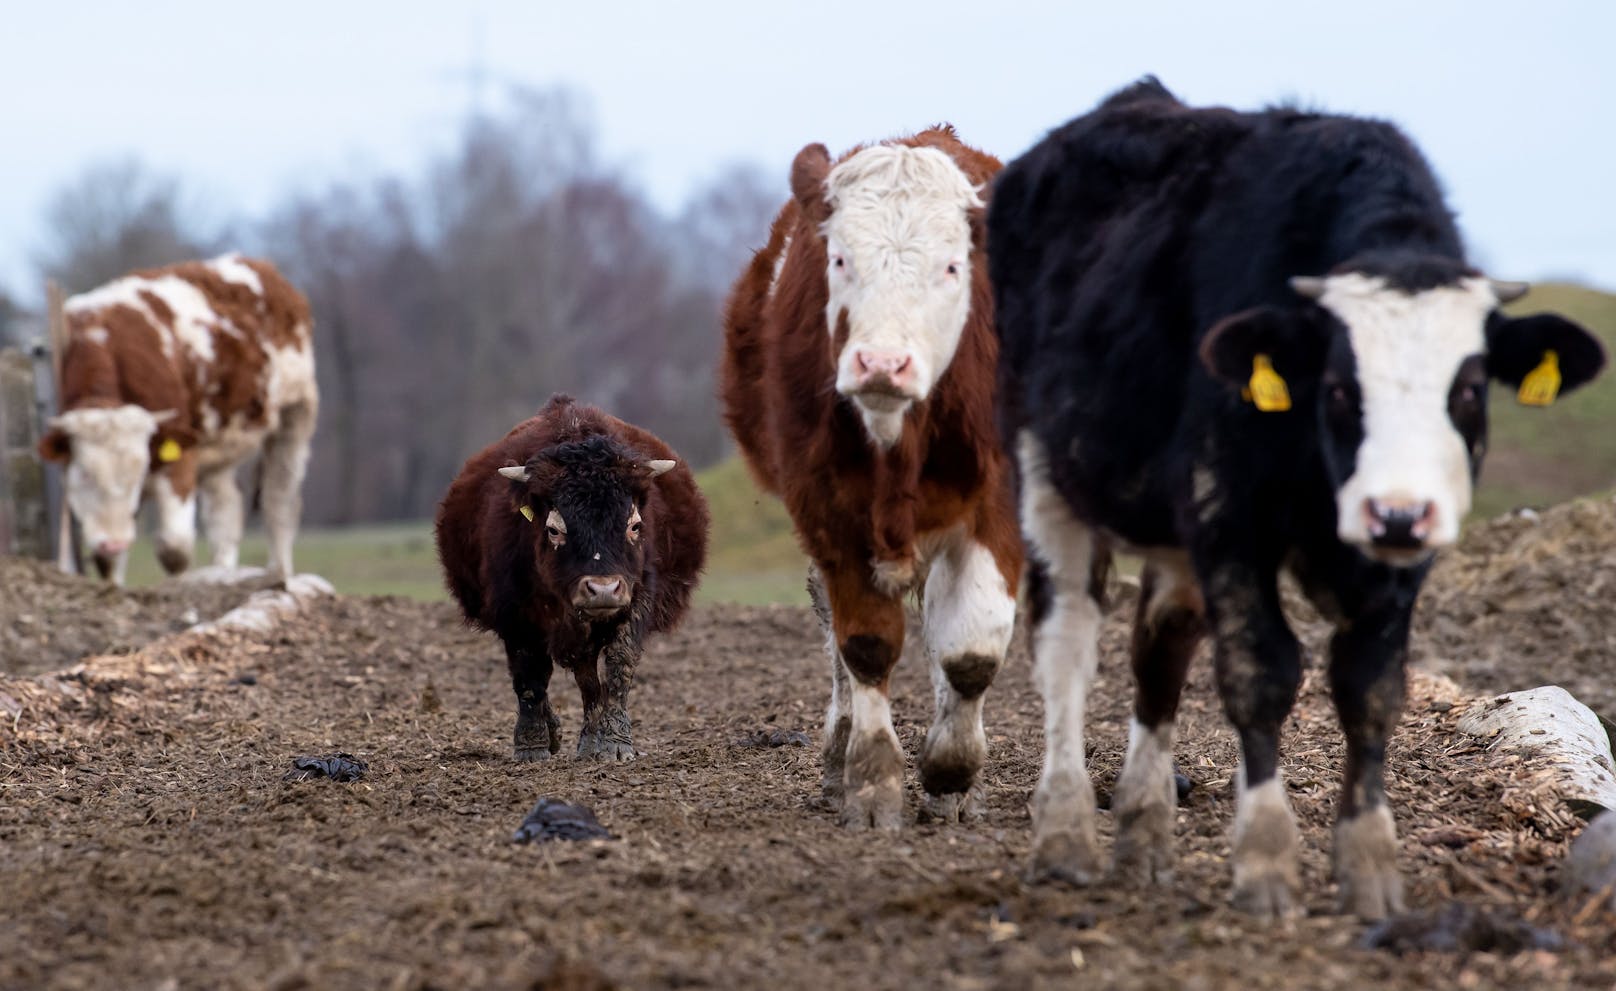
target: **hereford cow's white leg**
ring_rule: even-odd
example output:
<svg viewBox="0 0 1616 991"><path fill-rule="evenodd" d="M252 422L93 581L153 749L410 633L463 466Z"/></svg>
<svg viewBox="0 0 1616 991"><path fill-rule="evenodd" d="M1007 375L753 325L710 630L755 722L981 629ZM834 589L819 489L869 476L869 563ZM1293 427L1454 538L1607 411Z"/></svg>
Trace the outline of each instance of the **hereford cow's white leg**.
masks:
<svg viewBox="0 0 1616 991"><path fill-rule="evenodd" d="M206 473L199 479L202 501L203 529L213 548L213 566L231 572L239 565L239 550L243 529L244 510L242 496L235 478L234 466Z"/></svg>
<svg viewBox="0 0 1616 991"><path fill-rule="evenodd" d="M825 647L832 673L832 685L824 726L822 745L822 795L839 808L843 797L845 768L848 742L851 729L851 690L850 677L839 655L829 606L821 574L815 565L809 564L807 587L813 608L825 638Z"/></svg>
<svg viewBox="0 0 1616 991"><path fill-rule="evenodd" d="M901 654L906 627L902 601L875 590L867 567L861 562L831 568L820 562L839 660L848 679L849 723L843 775L842 824L851 829L901 829L903 814L902 775L905 760L892 722L889 696L890 678Z"/></svg>
<svg viewBox="0 0 1616 991"><path fill-rule="evenodd" d="M1033 674L1044 703L1046 748L1041 777L1031 803L1034 829L1031 871L1034 878L1056 878L1084 885L1096 879L1101 871L1095 827L1096 809L1094 790L1086 768L1084 726L1087 692L1096 669L1101 612L1093 572L1098 549L1094 532L1079 521L1050 482L1044 448L1025 430L1018 439L1017 454L1021 476L1021 516L1029 554L1029 594L1032 606Z"/></svg>
<svg viewBox="0 0 1616 991"><path fill-rule="evenodd" d="M196 537L196 495L194 490L183 497L179 496L171 480L166 473L159 473L151 477L150 491L156 508L157 518L156 548L158 557L165 571L171 575L188 569L192 559Z"/></svg>
<svg viewBox="0 0 1616 991"><path fill-rule="evenodd" d="M1125 762L1113 792L1112 809L1116 830L1115 861L1121 876L1148 883L1167 881L1173 866L1173 836L1177 804L1173 759L1176 711L1191 658L1204 633L1203 600L1186 554L1152 556L1143 572L1133 634L1132 661L1136 683L1136 700Z"/></svg>
<svg viewBox="0 0 1616 991"><path fill-rule="evenodd" d="M1015 601L991 551L963 533L948 543L931 563L923 601L923 631L936 701L935 717L922 749L919 772L926 797L925 814L946 821L960 821L969 814L973 786L986 758L987 748L982 716L985 693L999 670L1009 645L1014 621Z"/></svg>
<svg viewBox="0 0 1616 991"><path fill-rule="evenodd" d="M280 428L266 439L262 456L262 509L269 538L269 571L272 576L287 577L293 574L293 546L301 514L301 491L317 416L317 403L312 399L283 409Z"/></svg>

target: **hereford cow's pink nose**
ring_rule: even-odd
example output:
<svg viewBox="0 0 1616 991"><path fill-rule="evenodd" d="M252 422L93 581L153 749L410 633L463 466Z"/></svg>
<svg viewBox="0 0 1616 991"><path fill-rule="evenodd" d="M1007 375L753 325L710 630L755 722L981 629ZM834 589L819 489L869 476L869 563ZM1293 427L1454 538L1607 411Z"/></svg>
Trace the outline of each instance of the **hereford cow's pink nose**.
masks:
<svg viewBox="0 0 1616 991"><path fill-rule="evenodd" d="M112 558L128 549L129 541L106 539L97 542L94 549L95 555Z"/></svg>
<svg viewBox="0 0 1616 991"><path fill-rule="evenodd" d="M910 355L902 351L877 349L857 349L854 357L857 390L907 392L914 382L914 366Z"/></svg>

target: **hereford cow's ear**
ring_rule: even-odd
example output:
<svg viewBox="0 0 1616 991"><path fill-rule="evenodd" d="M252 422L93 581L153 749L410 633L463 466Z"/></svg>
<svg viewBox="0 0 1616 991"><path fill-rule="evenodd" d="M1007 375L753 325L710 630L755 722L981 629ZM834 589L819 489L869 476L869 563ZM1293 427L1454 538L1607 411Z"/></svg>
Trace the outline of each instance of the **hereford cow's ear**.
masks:
<svg viewBox="0 0 1616 991"><path fill-rule="evenodd" d="M1200 346L1200 359L1214 377L1245 390L1251 388L1254 379L1272 372L1283 383L1293 385L1315 381L1321 372L1325 349L1325 336L1307 314L1267 306L1244 311L1221 320L1208 331Z"/></svg>
<svg viewBox="0 0 1616 991"><path fill-rule="evenodd" d="M1597 338L1576 323L1554 314L1538 314L1522 317L1506 317L1495 312L1487 324L1487 368L1489 376L1505 384L1517 387L1519 400L1526 405L1546 405L1559 395L1570 391L1590 381L1600 373L1606 360L1603 346Z"/></svg>
<svg viewBox="0 0 1616 991"><path fill-rule="evenodd" d="M814 143L804 147L796 156L791 167L790 182L793 195L806 216L815 223L823 223L830 216L830 207L826 196L825 183L832 164L828 150L824 144Z"/></svg>
<svg viewBox="0 0 1616 991"><path fill-rule="evenodd" d="M57 427L52 427L40 439L38 449L41 457L47 462L65 462L69 460L71 455L71 437L67 432Z"/></svg>

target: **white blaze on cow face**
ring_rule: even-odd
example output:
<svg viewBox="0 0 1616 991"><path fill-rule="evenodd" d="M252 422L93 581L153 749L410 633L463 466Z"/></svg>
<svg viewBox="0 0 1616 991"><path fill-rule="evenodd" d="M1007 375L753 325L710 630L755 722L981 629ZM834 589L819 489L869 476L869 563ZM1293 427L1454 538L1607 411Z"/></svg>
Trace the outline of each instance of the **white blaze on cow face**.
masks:
<svg viewBox="0 0 1616 991"><path fill-rule="evenodd" d="M1337 490L1338 536L1378 560L1393 564L1415 564L1431 550L1454 542L1472 499L1472 453L1449 414L1449 398L1462 362L1485 353L1485 320L1498 301L1488 281L1479 277L1411 294L1388 286L1382 278L1355 273L1327 277L1319 302L1345 325L1356 364L1363 432L1351 474ZM1408 529L1406 547L1386 547L1387 518Z"/></svg>
<svg viewBox="0 0 1616 991"><path fill-rule="evenodd" d="M161 421L160 416L134 404L119 407L70 410L52 419L51 426L64 432L70 438L71 452L66 474L66 492L70 509L82 527L85 541L94 553L115 557L125 552L136 536L136 515L150 462L150 442Z"/></svg>
<svg viewBox="0 0 1616 991"><path fill-rule="evenodd" d="M855 403L873 440L889 448L901 434L903 417L910 404L925 399L953 358L969 313L972 239L968 210L982 206L978 193L952 158L938 149L880 145L857 153L828 172L825 184L829 215L822 228L827 244L827 331L838 344L836 389ZM840 323L846 319L846 341L840 341Z"/></svg>

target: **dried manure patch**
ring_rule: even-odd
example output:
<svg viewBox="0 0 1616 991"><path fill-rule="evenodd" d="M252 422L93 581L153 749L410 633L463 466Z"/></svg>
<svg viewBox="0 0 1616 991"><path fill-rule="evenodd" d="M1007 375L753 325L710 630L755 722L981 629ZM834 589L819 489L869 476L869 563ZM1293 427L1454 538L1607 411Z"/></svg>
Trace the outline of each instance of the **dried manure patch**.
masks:
<svg viewBox="0 0 1616 991"><path fill-rule="evenodd" d="M1609 987L1616 978L1616 914L1556 895L1556 866L1578 824L1512 784L1508 762L1453 730L1466 696L1448 679L1419 674L1391 752L1390 795L1398 817L1411 908L1473 903L1560 933L1564 949L1463 955L1359 949L1365 926L1334 915L1327 856L1342 750L1318 665L1317 626L1307 625L1314 658L1285 742L1287 787L1302 826L1306 916L1285 930L1255 923L1228 908L1227 839L1237 747L1223 721L1204 654L1197 662L1181 715L1179 762L1197 784L1179 811L1177 877L1161 889L1026 887L1019 878L1031 835L1026 806L1041 764L1041 714L1022 641L988 697L989 760L981 821L961 828L915 824L915 768L908 768L910 826L897 836L844 833L818 801L818 747L796 745L798 731L816 741L828 677L813 616L795 607L711 607L647 648L634 703L639 762L606 765L568 759L580 722L576 691L560 677L552 690L568 745L555 761L518 765L508 757L514 709L498 642L463 628L450 608L392 599L320 599L266 638L172 636L135 655L91 660L73 674L0 680L0 988L162 987L291 988L617 987L1009 987L1228 988ZM1090 701L1092 768L1103 797L1121 764L1131 690L1125 652L1131 593L1124 587L1105 627L1100 678ZM589 805L614 839L513 845L512 834L542 796ZM928 724L930 691L924 666L906 657L894 688L897 730L912 760ZM295 756L344 752L369 765L360 781L282 780ZM1480 634L1445 641L1425 609L1415 649L1461 679ZM1495 668L1488 692L1555 680L1554 671ZM1585 552L1569 541L1543 568ZM1525 621L1493 634L1525 637ZM1609 637L1613 618L1585 634Z"/></svg>

